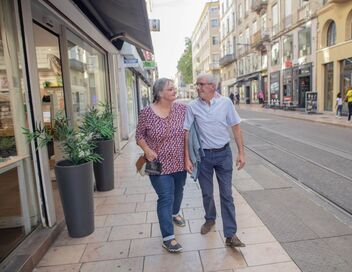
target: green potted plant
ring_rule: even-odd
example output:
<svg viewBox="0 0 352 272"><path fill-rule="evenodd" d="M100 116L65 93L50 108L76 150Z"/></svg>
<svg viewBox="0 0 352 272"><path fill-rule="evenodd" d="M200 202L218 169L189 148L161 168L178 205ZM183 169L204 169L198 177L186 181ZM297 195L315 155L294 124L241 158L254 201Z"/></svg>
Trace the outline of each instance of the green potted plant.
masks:
<svg viewBox="0 0 352 272"><path fill-rule="evenodd" d="M94 172L97 190L100 191L106 191L114 189L114 140L113 140L116 129L113 124L113 118L112 109L110 105L106 103L99 103L97 107L92 107L84 116L81 126L81 130L87 134L91 134L96 146L95 152L101 156L102 160L98 162L94 162Z"/></svg>
<svg viewBox="0 0 352 272"><path fill-rule="evenodd" d="M55 168L55 173L63 208L69 235L72 237L83 237L91 234L94 230L94 216L93 193L93 163L102 159L94 151L95 145L92 139L92 134L87 134L80 130L75 129L70 126L65 116L57 116L53 130L38 125L36 129L32 132L24 128L24 134L26 134L28 140L36 140L39 147L45 146L54 136L57 137L60 135L60 141L62 142L64 154L64 159L56 163Z"/></svg>

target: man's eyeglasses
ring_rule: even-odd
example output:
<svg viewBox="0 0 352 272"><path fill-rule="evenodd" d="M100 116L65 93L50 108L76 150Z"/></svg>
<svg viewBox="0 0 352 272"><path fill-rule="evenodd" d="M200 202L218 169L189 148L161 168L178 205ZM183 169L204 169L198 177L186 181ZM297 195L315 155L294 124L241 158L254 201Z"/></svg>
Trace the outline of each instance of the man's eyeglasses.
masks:
<svg viewBox="0 0 352 272"><path fill-rule="evenodd" d="M202 87L208 85L212 85L212 83L204 83L199 82L195 83L196 87Z"/></svg>

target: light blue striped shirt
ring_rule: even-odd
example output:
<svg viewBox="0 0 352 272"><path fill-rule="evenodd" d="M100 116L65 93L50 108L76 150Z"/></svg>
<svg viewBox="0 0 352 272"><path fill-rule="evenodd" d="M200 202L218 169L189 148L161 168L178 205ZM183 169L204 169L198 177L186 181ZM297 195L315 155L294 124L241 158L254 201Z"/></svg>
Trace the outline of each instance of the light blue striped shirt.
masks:
<svg viewBox="0 0 352 272"><path fill-rule="evenodd" d="M221 148L231 140L228 128L238 124L242 121L241 120L230 99L223 96L216 96L210 101L210 105L199 98L193 101L188 106L184 126L184 130L189 130L195 118L199 128L199 135L203 149Z"/></svg>

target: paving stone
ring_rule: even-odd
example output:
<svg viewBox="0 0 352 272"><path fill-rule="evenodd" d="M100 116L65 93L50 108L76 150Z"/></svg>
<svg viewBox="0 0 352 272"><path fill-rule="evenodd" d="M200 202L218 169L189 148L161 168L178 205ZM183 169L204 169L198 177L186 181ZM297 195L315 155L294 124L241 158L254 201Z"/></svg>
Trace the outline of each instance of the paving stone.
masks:
<svg viewBox="0 0 352 272"><path fill-rule="evenodd" d="M240 249L245 259L248 266L252 266L268 264L274 263L285 262L291 261L291 259L284 250L278 242L274 242L272 243L265 243L261 244L249 245Z"/></svg>
<svg viewBox="0 0 352 272"><path fill-rule="evenodd" d="M88 262L104 260L119 259L127 258L128 252L129 250L130 240L125 240L123 241L113 241L101 243L96 243L87 245L86 249L81 259L81 262Z"/></svg>
<svg viewBox="0 0 352 272"><path fill-rule="evenodd" d="M83 263L81 268L81 272L98 272L96 271L105 272L142 272L143 270L143 258L131 258L127 259L115 260L93 262Z"/></svg>
<svg viewBox="0 0 352 272"><path fill-rule="evenodd" d="M297 267L295 263L291 262L284 262L286 263L281 263L265 265L256 266L238 269L238 271L236 268L236 272L300 272L301 270Z"/></svg>
<svg viewBox="0 0 352 272"><path fill-rule="evenodd" d="M185 252L178 254L171 254L163 255L149 256L145 257L144 268L144 272L167 272L171 271L176 272L201 272L203 271L201 262L199 256L198 252Z"/></svg>
<svg viewBox="0 0 352 272"><path fill-rule="evenodd" d="M38 266L39 267L43 266L60 265L79 263L81 257L86 247L86 245L71 245L69 246L68 246L51 247L39 263Z"/></svg>
<svg viewBox="0 0 352 272"><path fill-rule="evenodd" d="M222 248L220 249L200 250L200 254L204 269L204 271L220 271L228 269L236 269L244 267L248 267L241 252L237 250L233 250L229 248Z"/></svg>
<svg viewBox="0 0 352 272"><path fill-rule="evenodd" d="M130 213L135 212L136 207L136 203L118 203L116 204L108 204L98 205L95 212L96 215L106 215L124 213Z"/></svg>
<svg viewBox="0 0 352 272"><path fill-rule="evenodd" d="M109 226L128 225L145 223L146 221L146 213L144 212L140 213L132 213L124 214L108 215L105 222L105 226Z"/></svg>
<svg viewBox="0 0 352 272"><path fill-rule="evenodd" d="M138 224L136 225L115 226L114 226L109 237L109 241L116 240L123 240L130 239L143 238L150 237L151 233L151 224Z"/></svg>
<svg viewBox="0 0 352 272"><path fill-rule="evenodd" d="M103 227L101 228L96 228L93 233L85 237L79 238L71 238L69 235L67 230L62 231L62 232L57 239L54 244L55 246L70 245L79 244L83 244L99 242L107 241L108 238L111 231L111 227Z"/></svg>

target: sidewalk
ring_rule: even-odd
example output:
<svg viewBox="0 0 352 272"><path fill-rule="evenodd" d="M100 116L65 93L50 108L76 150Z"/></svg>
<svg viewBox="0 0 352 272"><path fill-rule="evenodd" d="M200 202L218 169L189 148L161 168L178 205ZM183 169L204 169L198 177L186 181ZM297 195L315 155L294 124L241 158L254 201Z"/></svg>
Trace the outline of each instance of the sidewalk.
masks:
<svg viewBox="0 0 352 272"><path fill-rule="evenodd" d="M66 230L64 230L34 270L38 272L49 271L89 271L93 272L122 271L180 271L184 272L197 271L276 272L289 272L300 271L266 227L240 194L233 188L239 229L238 236L248 246L234 250L225 247L222 229L221 218L217 219L216 229L206 235L200 235L200 228L204 220L201 192L198 184L189 179L187 180L182 207L182 212L187 222L187 226L182 228L175 226L176 237L185 250L180 254L171 254L161 247L161 239L156 210L156 201L157 197L147 177L141 177L134 172L134 163L139 155L140 150L133 141L126 145L122 152L115 162L115 189L109 192L95 192L95 232L88 237L76 239L70 238ZM242 176L249 176L245 171L235 172L234 182ZM215 190L218 212L220 214L218 190Z"/></svg>
<svg viewBox="0 0 352 272"><path fill-rule="evenodd" d="M244 110L248 110L260 112L264 112L269 114L273 114L279 116L297 119L333 125L343 127L352 128L352 121L348 121L346 116L342 116L342 118L336 118L334 113L326 113L308 114L303 111L296 111L277 109L263 108L261 104L240 104L240 107L236 106L236 109Z"/></svg>

